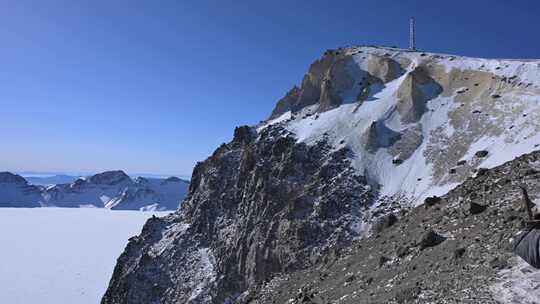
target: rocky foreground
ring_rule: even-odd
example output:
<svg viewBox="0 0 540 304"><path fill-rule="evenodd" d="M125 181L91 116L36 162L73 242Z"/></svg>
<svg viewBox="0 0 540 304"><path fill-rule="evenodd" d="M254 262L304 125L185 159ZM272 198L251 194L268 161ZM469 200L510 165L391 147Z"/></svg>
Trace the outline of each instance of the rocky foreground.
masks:
<svg viewBox="0 0 540 304"><path fill-rule="evenodd" d="M525 182L533 199L538 197L538 153L527 154L537 149L540 142L540 61L488 60L374 47L354 47L328 51L311 66L300 87L295 87L278 103L269 120L257 126L236 128L232 142L222 145L206 160L195 166L188 195L178 211L166 217L149 219L140 235L132 238L119 258L102 303L392 303L494 303L498 300L510 303L532 303L540 301L540 295L535 293L535 270L520 271L524 266L508 251L512 238L522 226L518 185ZM526 284L517 284L517 277Z"/></svg>
<svg viewBox="0 0 540 304"><path fill-rule="evenodd" d="M482 170L442 198L431 198L423 205L409 210L405 209L380 217L380 224L370 237L358 241L348 249L341 252L335 260L299 272L277 277L251 293L244 303L502 303L537 303L540 292L536 288L540 282L537 275L532 282L526 273L538 272L520 261L511 251L513 238L524 226L523 219L526 215L519 186L525 185L534 198L538 198L540 191L540 152L534 152L490 170ZM530 290L520 289L529 284L536 286ZM507 276L513 272L523 272L521 276Z"/></svg>

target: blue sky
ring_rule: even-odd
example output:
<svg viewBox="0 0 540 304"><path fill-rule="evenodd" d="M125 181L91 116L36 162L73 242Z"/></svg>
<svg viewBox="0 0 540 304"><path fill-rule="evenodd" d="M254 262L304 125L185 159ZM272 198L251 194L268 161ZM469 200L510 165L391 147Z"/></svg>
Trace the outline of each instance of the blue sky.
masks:
<svg viewBox="0 0 540 304"><path fill-rule="evenodd" d="M419 48L429 51L481 57L539 58L540 3L536 1L287 1L128 1L74 0L52 1L0 0L0 170L94 172L111 169L160 174L189 174L195 162L206 158L220 143L230 141L234 126L256 123L269 115L276 101L292 86L299 83L308 66L327 49L356 44L371 44L407 46L408 18L413 15L417 18L417 43Z"/></svg>

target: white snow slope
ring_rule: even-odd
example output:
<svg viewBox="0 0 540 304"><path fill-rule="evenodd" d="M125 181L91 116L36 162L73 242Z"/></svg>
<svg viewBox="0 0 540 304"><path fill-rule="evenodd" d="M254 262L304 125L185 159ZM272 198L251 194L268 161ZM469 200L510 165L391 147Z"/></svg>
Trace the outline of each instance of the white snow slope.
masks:
<svg viewBox="0 0 540 304"><path fill-rule="evenodd" d="M83 304L95 304L99 302L106 289L118 256L124 248L129 237L139 234L146 219L154 215L161 216L167 214L163 212L158 213L127 211L112 212L106 209L84 208L0 208L0 242L2 246L0 253L0 303L19 304L39 303L44 304L72 303Z"/></svg>
<svg viewBox="0 0 540 304"><path fill-rule="evenodd" d="M406 196L413 203L419 204L427 196L444 194L482 167L490 168L537 149L540 143L540 60L508 60L469 58L449 55L415 52L400 49L369 47L352 47L339 50L339 56L327 55L312 65L305 79L322 79L320 101L287 111L259 126L259 130L271 124L280 124L295 134L299 142L312 144L326 137L336 150L346 146L354 152L352 163L359 174L367 176L371 183L380 187L379 196ZM322 107L325 92L335 92L341 99L340 105L330 109ZM475 153L484 150L488 152L487 156L479 157ZM370 92L362 96L362 92Z"/></svg>

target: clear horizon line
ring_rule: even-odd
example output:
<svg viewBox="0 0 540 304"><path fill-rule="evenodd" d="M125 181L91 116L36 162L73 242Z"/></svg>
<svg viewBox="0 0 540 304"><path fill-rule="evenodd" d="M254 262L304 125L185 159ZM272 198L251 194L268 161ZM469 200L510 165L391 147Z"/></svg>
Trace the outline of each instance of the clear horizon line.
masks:
<svg viewBox="0 0 540 304"><path fill-rule="evenodd" d="M22 176L24 175L29 176L35 175L33 176L37 177L42 176L42 177L59 175L76 176L86 176L93 175L112 170L98 171L43 171L21 170L16 170L12 171L6 170L8 172L12 172ZM130 176L135 177L139 176L144 177L163 177L163 178L175 176L181 178L191 180L191 174L166 174L152 173L136 172L132 173L125 170L120 170L125 172Z"/></svg>

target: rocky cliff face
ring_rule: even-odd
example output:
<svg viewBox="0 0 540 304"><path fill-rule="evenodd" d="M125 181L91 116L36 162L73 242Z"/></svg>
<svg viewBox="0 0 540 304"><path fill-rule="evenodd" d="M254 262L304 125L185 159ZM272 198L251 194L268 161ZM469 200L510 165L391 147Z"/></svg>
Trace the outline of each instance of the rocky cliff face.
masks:
<svg viewBox="0 0 540 304"><path fill-rule="evenodd" d="M535 149L540 141L539 62L476 59L382 48L357 47L329 51L312 65L299 87L295 87L278 103L269 120L258 126L236 128L233 141L220 147L205 161L196 165L188 196L180 210L167 217L148 221L140 235L131 239L119 260L102 303L245 303L272 302L273 296L264 296L269 281L285 295L274 298L288 300L290 290L277 283L285 275L333 262L337 257L350 250L354 240L368 235L371 225L377 231L393 224L398 219L397 213L421 202L430 195L445 193L470 177ZM427 236L428 242L439 239L438 235Z"/></svg>
<svg viewBox="0 0 540 304"><path fill-rule="evenodd" d="M373 191L362 177L354 173L348 159L349 149L333 150L323 141L315 145L296 144L295 139L283 128L275 126L258 133L250 127L236 128L233 142L222 146L206 161L198 164L194 171L189 194L183 204L182 211L168 217L149 221L140 236L131 239L116 268L103 303L166 303L209 302L221 303L235 300L249 287L262 283L276 273L303 268L322 261L350 244L353 238L359 235L361 213L373 202Z"/></svg>

